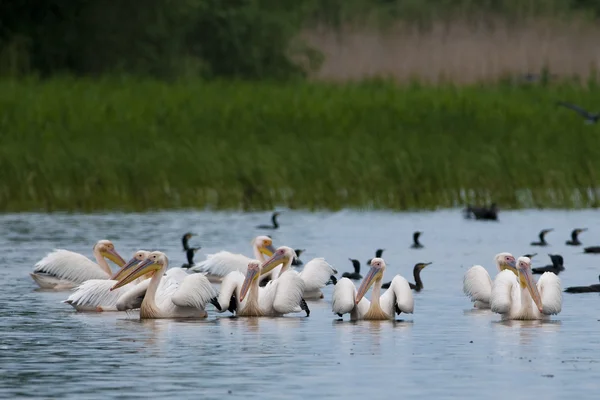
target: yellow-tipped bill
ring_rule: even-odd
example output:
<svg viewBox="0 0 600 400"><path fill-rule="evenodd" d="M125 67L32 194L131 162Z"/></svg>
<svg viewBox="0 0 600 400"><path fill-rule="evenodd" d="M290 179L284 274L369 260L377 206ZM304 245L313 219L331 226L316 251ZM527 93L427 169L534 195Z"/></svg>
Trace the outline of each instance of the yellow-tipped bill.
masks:
<svg viewBox="0 0 600 400"><path fill-rule="evenodd" d="M521 281L521 285L525 285L529 292L540 313L543 311L542 302L541 297L539 293L530 268L519 268L519 276Z"/></svg>
<svg viewBox="0 0 600 400"><path fill-rule="evenodd" d="M131 282L141 276L152 271L159 270L162 266L155 263L152 259L147 259L143 261L127 275L125 276L110 289L113 290L121 287Z"/></svg>
<svg viewBox="0 0 600 400"><path fill-rule="evenodd" d="M117 265L122 266L126 264L126 262L119 254L114 248L110 249L107 249L103 251L101 251L101 255L106 258L107 258Z"/></svg>
<svg viewBox="0 0 600 400"><path fill-rule="evenodd" d="M263 263L262 267L261 276L271 271L276 267L289 261L289 258L287 254L283 252L279 253L275 252L272 257L267 260Z"/></svg>
<svg viewBox="0 0 600 400"><path fill-rule="evenodd" d="M126 274L130 272L132 268L138 265L141 261L141 260L135 257L134 257L128 261L125 265L110 278L112 280L117 280L117 281L123 278Z"/></svg>
<svg viewBox="0 0 600 400"><path fill-rule="evenodd" d="M241 289L240 294L240 302L242 302L247 294L253 281L259 277L259 269L258 267L254 268L249 267L247 270L246 276Z"/></svg>
<svg viewBox="0 0 600 400"><path fill-rule="evenodd" d="M356 301L357 305L363 297L376 280L381 280L383 275L381 267L371 267L371 268L363 280L358 290Z"/></svg>

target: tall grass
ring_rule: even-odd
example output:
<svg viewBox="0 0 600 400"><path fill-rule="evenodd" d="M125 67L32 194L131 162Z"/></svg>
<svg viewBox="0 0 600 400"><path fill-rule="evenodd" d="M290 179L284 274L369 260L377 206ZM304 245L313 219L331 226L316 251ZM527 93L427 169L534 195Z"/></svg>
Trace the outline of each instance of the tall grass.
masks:
<svg viewBox="0 0 600 400"><path fill-rule="evenodd" d="M277 204L297 208L383 207L395 209L428 208L493 199L504 207L528 205L567 207L581 205L577 196L596 205L595 188L600 187L600 128L587 125L576 114L556 106L554 101L564 99L592 107L600 103L600 93L595 83L587 85L527 86L500 84L461 86L444 85L434 87L415 84L398 86L383 81L341 85L321 83L291 82L286 84L204 81L195 80L172 83L134 79L77 80L58 78L46 81L26 80L0 80L0 211L176 208L181 207L270 208Z"/></svg>

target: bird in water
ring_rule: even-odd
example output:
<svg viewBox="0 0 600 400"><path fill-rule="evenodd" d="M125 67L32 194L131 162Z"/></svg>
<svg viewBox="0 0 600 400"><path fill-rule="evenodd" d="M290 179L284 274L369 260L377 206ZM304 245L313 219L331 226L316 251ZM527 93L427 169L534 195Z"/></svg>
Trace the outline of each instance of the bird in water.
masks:
<svg viewBox="0 0 600 400"><path fill-rule="evenodd" d="M199 247L187 248L186 253L187 263L182 264L181 268L188 269L194 266L195 264L193 259L195 254L197 250L201 249L200 245Z"/></svg>
<svg viewBox="0 0 600 400"><path fill-rule="evenodd" d="M585 247L584 249L584 253L587 253L596 254L600 253L600 246L592 246L588 247Z"/></svg>
<svg viewBox="0 0 600 400"><path fill-rule="evenodd" d="M375 253L375 258L381 258L383 253L386 250L384 249L377 249ZM370 265L372 260L373 259L369 259L367 262L367 265Z"/></svg>
<svg viewBox="0 0 600 400"><path fill-rule="evenodd" d="M498 221L498 209L496 203L492 203L489 207L478 207L467 205L466 209L464 210L465 214L465 218L470 219L473 215L476 220L493 220Z"/></svg>
<svg viewBox="0 0 600 400"><path fill-rule="evenodd" d="M424 288L422 280L420 276L421 271L427 266L433 263L429 262L425 263L421 262L414 265L413 274L415 280L414 284L410 282L409 283L410 288L414 291L419 292ZM382 288L385 289L389 288L392 282L387 282L382 285Z"/></svg>
<svg viewBox="0 0 600 400"><path fill-rule="evenodd" d="M305 249L295 249L296 256L292 262L292 265L295 266L303 265L302 259L301 261L299 258L301 253L305 251Z"/></svg>
<svg viewBox="0 0 600 400"><path fill-rule="evenodd" d="M182 236L181 242L182 240L183 250L186 251L190 248L189 245L189 241L193 235L194 237L195 235L195 234L188 232Z"/></svg>
<svg viewBox="0 0 600 400"><path fill-rule="evenodd" d="M413 233L413 243L411 246L411 248L418 249L418 248L422 248L424 247L419 241L419 239L420 235L424 232L417 231Z"/></svg>
<svg viewBox="0 0 600 400"><path fill-rule="evenodd" d="M545 239L546 234L554 230L552 229L544 229L540 231L539 236L540 241L538 242L531 242L530 245L535 246L547 246L548 244Z"/></svg>
<svg viewBox="0 0 600 400"><path fill-rule="evenodd" d="M262 229L278 229L279 227L279 223L278 225L277 217L281 214L278 212L274 212L271 217L272 223L272 225L259 225L255 228Z"/></svg>
<svg viewBox="0 0 600 400"><path fill-rule="evenodd" d="M353 280L358 280L362 279L362 275L360 273L360 263L357 259L349 259L352 263L354 268L354 272L352 273L348 272L344 272L341 276L347 278Z"/></svg>
<svg viewBox="0 0 600 400"><path fill-rule="evenodd" d="M565 102L557 102L558 105L565 107L574 111L581 115L585 120L586 124L593 124L597 123L600 118L600 113L592 113L575 104Z"/></svg>
<svg viewBox="0 0 600 400"><path fill-rule="evenodd" d="M563 256L556 254L548 254L551 260L552 265L548 265L544 267L533 268L532 270L533 274L542 274L545 272L551 272L557 275L561 272L565 270Z"/></svg>
<svg viewBox="0 0 600 400"><path fill-rule="evenodd" d="M591 284L593 285L585 286L579 286L569 287L564 290L564 292L571 293L585 293L600 292L600 284ZM600 277L599 275L599 279L600 281Z"/></svg>
<svg viewBox="0 0 600 400"><path fill-rule="evenodd" d="M571 240L566 241L566 245L577 246L583 244L579 241L578 236L581 232L583 232L587 230L587 228L577 228L579 229L574 229L571 233Z"/></svg>

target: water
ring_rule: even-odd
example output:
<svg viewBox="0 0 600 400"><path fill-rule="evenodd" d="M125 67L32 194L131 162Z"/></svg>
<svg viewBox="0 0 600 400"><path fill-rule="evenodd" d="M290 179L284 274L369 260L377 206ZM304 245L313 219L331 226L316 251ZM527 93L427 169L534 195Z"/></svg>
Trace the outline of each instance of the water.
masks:
<svg viewBox="0 0 600 400"><path fill-rule="evenodd" d="M196 260L204 259L205 254L223 249L250 254L250 240L260 232L252 227L269 220L269 214L251 214L192 212L76 215L12 214L0 216L3 282L0 306L0 397L97 399L150 397L219 399L256 397L263 399L326 398L331 399L366 398L444 398L529 399L534 394L551 400L590 395L596 388L600 347L597 294L564 295L563 311L550 322L499 322L499 315L474 311L462 291L462 274L475 262L494 272L493 256L505 250L517 255L538 251L533 266L548 265L547 252L563 254L567 270L560 275L564 286L598 283L600 256L582 254L582 249L563 245L574 227L590 228L579 237L587 245L600 244L600 222L595 211L526 211L501 213L501 222L464 221L458 209L431 213L350 212L324 213L285 212L280 216L281 229L271 232L275 244L307 249L301 258L306 262L315 256L323 256L341 272L352 269L347 257L358 258L363 264L381 247L388 265L385 282L398 272L412 281L412 266L421 260L434 262L422 272L425 290L415 295L415 313L395 322L341 322L330 312L331 285L324 289L325 300L309 302L311 317L295 316L273 319L232 318L209 307L209 318L199 321L139 321L137 313L78 313L62 302L69 293L39 292L28 274L35 263L54 247L65 248L91 256L91 248L98 239L110 238L126 260L139 248L164 250L175 267L186 261L179 239L186 230L200 234L190 243L203 245ZM546 238L552 246L540 249L529 246L541 228L555 228ZM409 249L413 230L422 230L423 249Z"/></svg>

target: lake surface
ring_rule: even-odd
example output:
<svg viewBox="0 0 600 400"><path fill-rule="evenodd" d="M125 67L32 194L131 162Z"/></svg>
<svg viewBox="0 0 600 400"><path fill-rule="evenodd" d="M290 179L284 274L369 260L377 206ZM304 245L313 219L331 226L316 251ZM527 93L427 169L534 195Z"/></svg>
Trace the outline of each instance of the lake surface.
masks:
<svg viewBox="0 0 600 400"><path fill-rule="evenodd" d="M280 217L281 229L270 232L275 244L307 249L301 258L305 263L314 257L325 257L340 273L352 270L348 257L357 258L364 265L378 247L386 249L383 256L388 264L384 282L398 272L412 282L412 266L419 261L433 261L422 273L425 289L415 296L415 312L396 322L349 322L347 314L342 323L331 311L332 286L325 287L323 300L309 302L311 316L292 315L281 318L230 318L228 313L217 314L209 304L209 318L199 321L156 320L139 322L138 313L79 313L62 302L69 292L40 292L29 276L34 264L53 248L65 248L92 257L92 247L98 239L111 239L126 260L138 249L165 251L176 268L186 261L179 238L186 230L199 234L190 243L202 245L195 261L203 260L206 254L224 249L251 255L250 240L262 232L253 227L270 220L270 213L167 212L136 214L7 214L0 216L0 242L4 277L0 305L0 397L68 398L72 399L183 398L219 399L224 398L296 399L401 398L445 398L530 399L534 395L549 399L591 397L596 391L600 371L599 298L598 294L564 294L563 311L549 322L500 322L500 316L487 311L475 311L462 292L463 273L473 264L483 264L495 277L494 255L505 250L517 256L538 251L532 266L549 265L548 253L558 253L564 256L566 269L560 276L564 286L598 283L600 255L582 254L582 248L564 245L574 227L590 228L579 237L585 245L600 245L600 221L597 211L528 211L500 212L500 222L464 220L459 210L416 213L364 212L309 213L284 211ZM543 227L556 229L546 236L550 246L538 249L529 245ZM423 249L409 249L414 230L422 230Z"/></svg>

